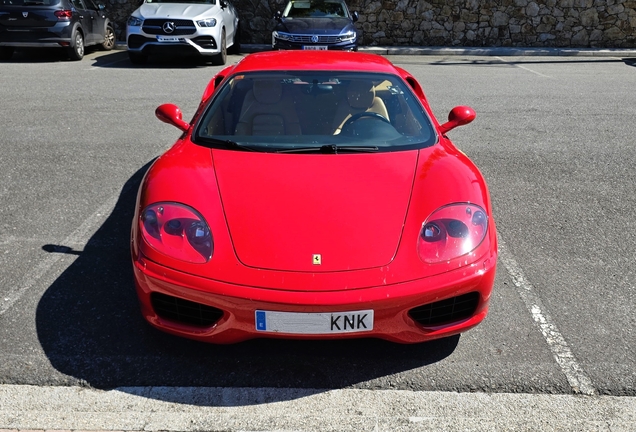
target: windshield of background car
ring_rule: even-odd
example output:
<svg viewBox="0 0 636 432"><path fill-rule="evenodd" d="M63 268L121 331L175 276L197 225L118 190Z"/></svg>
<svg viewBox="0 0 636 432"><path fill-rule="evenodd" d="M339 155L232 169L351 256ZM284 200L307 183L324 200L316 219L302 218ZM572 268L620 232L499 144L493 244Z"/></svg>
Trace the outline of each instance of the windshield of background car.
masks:
<svg viewBox="0 0 636 432"><path fill-rule="evenodd" d="M313 1L304 0L300 1L290 1L287 5L283 13L284 18L321 18L325 17L332 18L337 17L348 18L349 16L347 8L343 1L323 1L325 0Z"/></svg>
<svg viewBox="0 0 636 432"><path fill-rule="evenodd" d="M349 151L392 151L421 148L433 145L437 139L432 123L421 104L404 81L396 75L350 72L302 71L296 72L270 72L242 74L231 77L218 91L198 122L192 141L208 147L277 152L310 151L328 148L345 149Z"/></svg>
<svg viewBox="0 0 636 432"><path fill-rule="evenodd" d="M216 4L216 0L146 0L146 3L177 3L198 4L205 4L214 5Z"/></svg>
<svg viewBox="0 0 636 432"><path fill-rule="evenodd" d="M0 5L17 6L54 6L60 3L61 0L6 0Z"/></svg>

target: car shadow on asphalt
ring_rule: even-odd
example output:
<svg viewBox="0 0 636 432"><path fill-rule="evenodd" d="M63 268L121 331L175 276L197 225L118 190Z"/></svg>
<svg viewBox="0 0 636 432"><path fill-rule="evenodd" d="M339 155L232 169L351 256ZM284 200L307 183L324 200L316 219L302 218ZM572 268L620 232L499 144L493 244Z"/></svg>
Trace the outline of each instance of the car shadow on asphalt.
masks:
<svg viewBox="0 0 636 432"><path fill-rule="evenodd" d="M67 62L71 61L65 48L17 48L12 56L10 60L3 61L3 63L44 63ZM98 51L98 48L94 46L85 47L85 55L89 55L94 52Z"/></svg>
<svg viewBox="0 0 636 432"><path fill-rule="evenodd" d="M136 65L130 62L127 51L118 49L107 51L101 51L97 46L86 47L85 56L79 63L71 61L64 49L24 48L17 49L9 60L5 60L1 63L66 63L77 63L92 67L111 69L186 69L214 67L209 61L205 61L195 56L151 56L147 63ZM227 65L234 63L247 54L242 55L228 55Z"/></svg>
<svg viewBox="0 0 636 432"><path fill-rule="evenodd" d="M636 67L636 58L623 58L622 60L625 64L629 66Z"/></svg>
<svg viewBox="0 0 636 432"><path fill-rule="evenodd" d="M372 339L333 341L294 341L270 339L252 340L233 345L213 345L180 338L163 333L153 328L142 318L134 288L130 250L130 228L137 190L150 162L132 176L123 187L113 211L80 251L65 245L42 245L46 252L76 255L75 261L57 278L40 299L36 313L37 336L48 359L55 369L71 379L72 385L84 385L104 389L139 386L258 387L313 389L366 388L417 388L418 384L403 381L393 375L441 361L453 353L459 343L459 336L421 344L403 345Z"/></svg>
<svg viewBox="0 0 636 432"><path fill-rule="evenodd" d="M134 69L186 69L214 67L210 62L195 56L153 56L149 57L147 62L142 64L133 64L129 59L127 51L123 50L114 50L91 58L91 66L99 68ZM226 64L229 65L239 60L244 55L228 55Z"/></svg>

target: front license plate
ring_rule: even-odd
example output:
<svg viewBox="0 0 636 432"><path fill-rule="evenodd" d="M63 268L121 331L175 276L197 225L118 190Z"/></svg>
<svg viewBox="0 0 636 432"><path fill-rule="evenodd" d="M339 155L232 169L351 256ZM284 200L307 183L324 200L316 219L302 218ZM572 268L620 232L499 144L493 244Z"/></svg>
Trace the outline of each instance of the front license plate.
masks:
<svg viewBox="0 0 636 432"><path fill-rule="evenodd" d="M307 313L285 312L268 311L256 310L255 317L256 330L262 332L275 332L297 334L330 334L360 332L367 332L373 330L374 318L374 310L364 310L345 312L321 313Z"/></svg>
<svg viewBox="0 0 636 432"><path fill-rule="evenodd" d="M180 38L175 36L162 36L158 35L157 37L157 41L160 42L179 42L180 40Z"/></svg>
<svg viewBox="0 0 636 432"><path fill-rule="evenodd" d="M327 50L328 48L327 46L323 46L317 45L319 46L303 46L303 50Z"/></svg>

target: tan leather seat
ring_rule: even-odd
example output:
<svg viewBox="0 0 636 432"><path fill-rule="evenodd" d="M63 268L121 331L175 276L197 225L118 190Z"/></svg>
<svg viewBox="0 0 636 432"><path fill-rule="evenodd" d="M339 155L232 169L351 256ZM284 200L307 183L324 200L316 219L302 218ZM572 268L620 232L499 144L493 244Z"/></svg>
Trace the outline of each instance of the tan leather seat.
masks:
<svg viewBox="0 0 636 432"><path fill-rule="evenodd" d="M254 81L252 89L246 94L234 135L259 135L263 136L282 135L295 135L302 134L292 95L285 92L280 80L271 80L263 79Z"/></svg>
<svg viewBox="0 0 636 432"><path fill-rule="evenodd" d="M334 135L339 134L345 122L353 115L363 112L374 112L381 115L389 121L389 115L385 105L381 98L377 97L373 85L370 81L360 80L351 81L347 89L346 98L340 101L337 106L333 124L334 130Z"/></svg>

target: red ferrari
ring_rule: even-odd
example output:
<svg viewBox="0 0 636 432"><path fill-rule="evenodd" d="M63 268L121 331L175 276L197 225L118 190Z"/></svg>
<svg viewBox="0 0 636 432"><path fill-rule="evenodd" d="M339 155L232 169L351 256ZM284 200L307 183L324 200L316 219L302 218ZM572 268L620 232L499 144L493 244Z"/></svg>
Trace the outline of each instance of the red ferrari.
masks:
<svg viewBox="0 0 636 432"><path fill-rule="evenodd" d="M233 343L256 337L318 339L375 337L402 343L416 343L457 334L475 326L485 318L494 281L497 255L497 239L488 189L477 167L446 138L447 131L473 121L476 112L463 105L452 109L446 123L438 124L421 87L412 75L378 55L327 51L278 51L250 55L212 77L191 123L183 120L180 108L168 103L156 109L157 118L184 131L179 140L150 167L139 189L132 229L132 257L136 287L144 317L156 328L177 335L214 343Z"/></svg>

